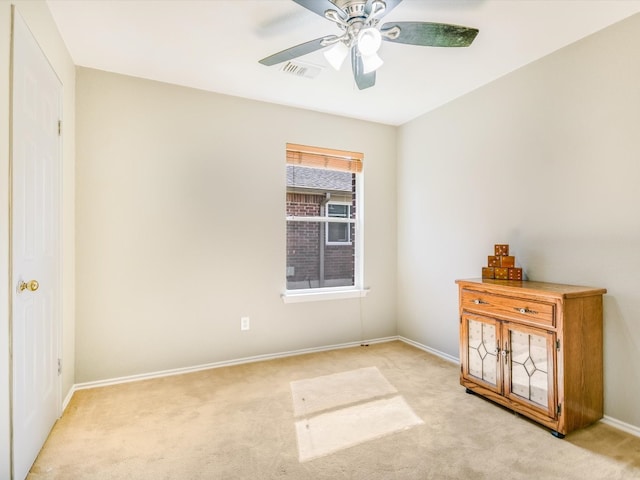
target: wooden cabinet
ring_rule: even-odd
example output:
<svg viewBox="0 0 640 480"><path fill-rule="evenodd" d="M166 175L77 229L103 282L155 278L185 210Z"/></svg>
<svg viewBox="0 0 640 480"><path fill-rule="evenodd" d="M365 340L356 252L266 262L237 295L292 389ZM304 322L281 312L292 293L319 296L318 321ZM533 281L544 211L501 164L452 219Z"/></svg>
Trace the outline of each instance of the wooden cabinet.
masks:
<svg viewBox="0 0 640 480"><path fill-rule="evenodd" d="M599 420L603 414L603 318L602 299L605 289L528 281L475 279L455 281L459 287L461 384L470 392L476 393L532 419L551 429L553 434L561 438L570 432Z"/></svg>

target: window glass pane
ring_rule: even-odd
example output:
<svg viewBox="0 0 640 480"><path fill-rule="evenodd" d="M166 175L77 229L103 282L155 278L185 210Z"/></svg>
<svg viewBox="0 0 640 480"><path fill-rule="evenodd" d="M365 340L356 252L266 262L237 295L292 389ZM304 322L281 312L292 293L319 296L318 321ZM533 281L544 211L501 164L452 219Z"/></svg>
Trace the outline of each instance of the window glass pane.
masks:
<svg viewBox="0 0 640 480"><path fill-rule="evenodd" d="M350 224L342 223L328 223L327 227L328 229L328 236L327 238L328 242L350 242L349 235Z"/></svg>
<svg viewBox="0 0 640 480"><path fill-rule="evenodd" d="M354 244L334 245L325 245L325 229L328 224L324 222L311 222L287 221L287 290L329 287L354 286ZM348 224L338 224L340 225L351 226Z"/></svg>
<svg viewBox="0 0 640 480"><path fill-rule="evenodd" d="M349 205L341 204L337 204L331 203L327 205L328 209L328 216L332 217L345 218L349 218Z"/></svg>

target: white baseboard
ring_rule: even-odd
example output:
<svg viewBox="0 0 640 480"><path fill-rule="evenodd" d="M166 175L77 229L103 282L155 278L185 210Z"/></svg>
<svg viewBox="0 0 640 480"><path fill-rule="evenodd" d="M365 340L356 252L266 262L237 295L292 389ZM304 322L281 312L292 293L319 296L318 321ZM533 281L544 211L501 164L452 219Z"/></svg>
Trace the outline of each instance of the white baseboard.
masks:
<svg viewBox="0 0 640 480"><path fill-rule="evenodd" d="M458 358L437 350L402 336L398 336L398 340L413 346L427 352L439 357L450 362L458 364L459 360Z"/></svg>
<svg viewBox="0 0 640 480"><path fill-rule="evenodd" d="M610 416L604 415L600 422L635 436L640 437L640 427L623 422ZM398 335L398 340L402 341L408 344L427 352L435 355L443 359L454 363L459 364L459 359L445 353L419 343L407 338Z"/></svg>
<svg viewBox="0 0 640 480"><path fill-rule="evenodd" d="M402 336L391 336L375 339L309 348L271 354L260 355L232 360L217 362L195 366L148 373L97 381L74 384L63 401L62 412L66 409L74 393L79 390L101 387L150 379L189 373L210 369L256 362L307 354L353 347L369 344L383 343L398 340L408 344L452 363L459 364L458 358ZM640 427L626 423L612 417L605 415L601 422L640 438Z"/></svg>
<svg viewBox="0 0 640 480"><path fill-rule="evenodd" d="M626 423L614 418L604 415L600 422L608 425L625 432L635 436L640 437L640 427Z"/></svg>
<svg viewBox="0 0 640 480"><path fill-rule="evenodd" d="M72 397L76 390L76 385L74 384L70 389L65 398L63 401L61 410L60 415L62 415L66 409Z"/></svg>
<svg viewBox="0 0 640 480"><path fill-rule="evenodd" d="M282 358L299 355L354 347L366 344L372 344L381 343L398 340L397 335L388 337L317 347L277 353L260 355L225 361L217 362L194 366L167 370L135 375L75 384L68 395L63 406L63 410L70 400L73 393L78 390L88 389L157 378L190 373L210 369Z"/></svg>

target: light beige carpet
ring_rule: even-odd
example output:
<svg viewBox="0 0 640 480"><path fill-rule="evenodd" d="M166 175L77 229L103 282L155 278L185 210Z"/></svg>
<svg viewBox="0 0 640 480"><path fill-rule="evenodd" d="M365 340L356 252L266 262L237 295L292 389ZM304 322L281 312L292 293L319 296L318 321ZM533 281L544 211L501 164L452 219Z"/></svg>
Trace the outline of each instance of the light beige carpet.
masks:
<svg viewBox="0 0 640 480"><path fill-rule="evenodd" d="M226 480L261 479L312 480L423 480L483 479L587 480L640 480L640 439L600 423L569 435L563 440L555 439L546 429L474 395L468 395L459 384L459 367L400 342L386 343L203 371L196 373L80 391L75 394L62 418L58 421L32 469L29 480L173 480ZM295 422L305 419L294 414L291 382L351 371L374 366L397 391L376 400L400 397L424 423L300 462ZM319 415L343 408L318 411Z"/></svg>

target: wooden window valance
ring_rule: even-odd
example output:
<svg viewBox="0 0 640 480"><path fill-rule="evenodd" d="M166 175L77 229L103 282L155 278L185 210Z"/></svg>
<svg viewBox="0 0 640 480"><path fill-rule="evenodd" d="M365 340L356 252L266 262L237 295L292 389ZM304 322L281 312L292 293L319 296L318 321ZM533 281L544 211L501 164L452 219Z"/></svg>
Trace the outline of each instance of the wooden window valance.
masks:
<svg viewBox="0 0 640 480"><path fill-rule="evenodd" d="M364 155L362 153L338 150L295 144L286 143L286 158L287 164L316 168L322 168L347 172L358 173L362 172Z"/></svg>

